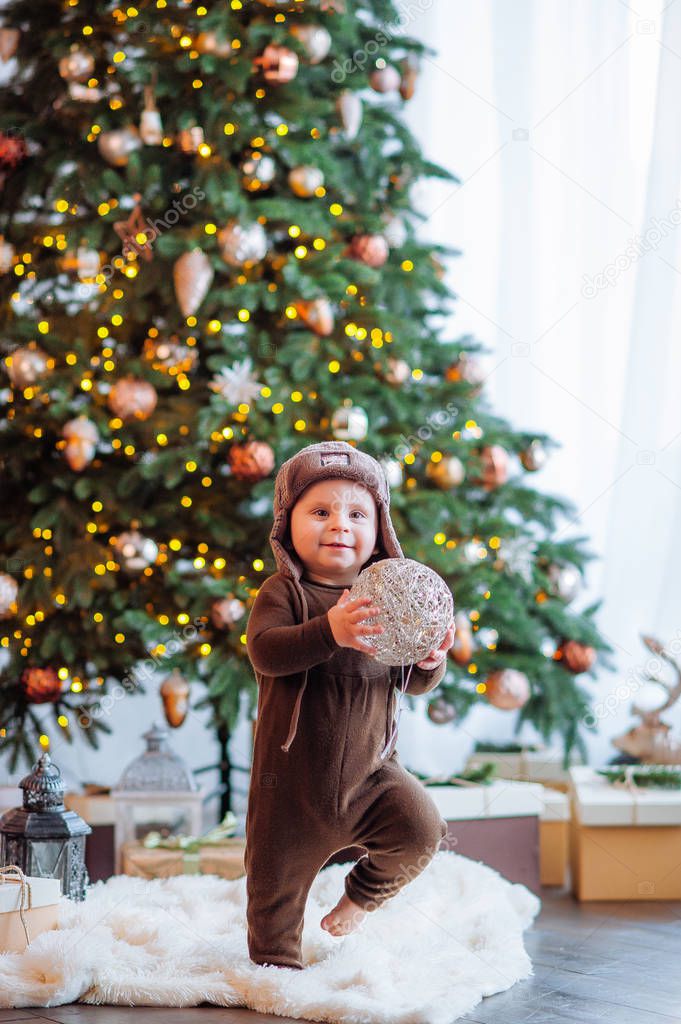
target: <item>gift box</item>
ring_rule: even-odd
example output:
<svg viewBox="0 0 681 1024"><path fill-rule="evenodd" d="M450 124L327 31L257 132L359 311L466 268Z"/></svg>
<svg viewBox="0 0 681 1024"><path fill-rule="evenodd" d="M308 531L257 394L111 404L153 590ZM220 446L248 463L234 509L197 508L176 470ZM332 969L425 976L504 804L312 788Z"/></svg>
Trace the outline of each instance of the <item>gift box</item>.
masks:
<svg viewBox="0 0 681 1024"><path fill-rule="evenodd" d="M114 843L115 805L108 789L86 785L84 793L67 792L64 797L64 803L67 809L74 811L90 825L92 832L88 837L85 849L85 862L91 883L108 878L115 873L115 847Z"/></svg>
<svg viewBox="0 0 681 1024"><path fill-rule="evenodd" d="M216 845L204 846L195 851L159 847L149 848L140 843L130 842L124 843L121 850L122 873L150 879L167 877L183 874L212 874L228 879L235 879L245 874L244 859L245 837L235 837Z"/></svg>
<svg viewBox="0 0 681 1024"><path fill-rule="evenodd" d="M539 825L542 806L543 786L507 780L496 780L490 783L473 783L461 780L460 784L432 785L425 784L428 792L449 827L440 849L449 849L466 857L483 862L496 870L511 882L523 884L536 893L540 888L539 839Z"/></svg>
<svg viewBox="0 0 681 1024"><path fill-rule="evenodd" d="M21 952L40 934L57 926L61 888L59 879L34 877L25 875L18 866L0 866L0 953Z"/></svg>
<svg viewBox="0 0 681 1024"><path fill-rule="evenodd" d="M566 884L569 859L570 801L567 794L547 786L542 786L542 809L540 814L539 835L540 879L542 886L558 886L562 887Z"/></svg>
<svg viewBox="0 0 681 1024"><path fill-rule="evenodd" d="M681 900L681 790L637 787L633 784L614 785L589 767L575 767L570 770L571 784L572 823L570 837L570 853L573 891L578 900Z"/></svg>
<svg viewBox="0 0 681 1024"><path fill-rule="evenodd" d="M570 782L569 771L563 767L564 755L563 751L556 748L546 748L536 749L529 747L514 752L505 752L494 749L487 751L482 748L476 749L469 757L466 763L466 770L479 769L483 764L490 763L495 765L496 777L517 781L538 783L564 792L568 791ZM575 766L581 763L581 757L574 751L570 755L569 766Z"/></svg>

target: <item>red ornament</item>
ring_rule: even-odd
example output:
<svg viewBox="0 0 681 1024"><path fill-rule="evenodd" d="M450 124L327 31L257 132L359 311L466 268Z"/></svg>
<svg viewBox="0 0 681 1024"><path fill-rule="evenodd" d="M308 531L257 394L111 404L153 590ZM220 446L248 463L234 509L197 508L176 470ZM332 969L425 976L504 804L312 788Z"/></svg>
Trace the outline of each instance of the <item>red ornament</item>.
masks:
<svg viewBox="0 0 681 1024"><path fill-rule="evenodd" d="M21 682L24 693L29 703L36 704L53 703L61 696L62 684L55 670L51 667L43 668L33 666L25 669L21 676Z"/></svg>
<svg viewBox="0 0 681 1024"><path fill-rule="evenodd" d="M229 451L228 458L233 474L237 479L253 483L265 478L273 469L275 460L273 450L267 443L258 441L251 441L243 444L234 444Z"/></svg>
<svg viewBox="0 0 681 1024"><path fill-rule="evenodd" d="M0 167L6 170L13 170L21 164L26 157L28 152L24 139L16 135L9 135L0 131Z"/></svg>
<svg viewBox="0 0 681 1024"><path fill-rule="evenodd" d="M592 647L583 644L575 640L565 640L559 647L556 654L566 668L575 675L586 671L592 667L596 657L596 650Z"/></svg>

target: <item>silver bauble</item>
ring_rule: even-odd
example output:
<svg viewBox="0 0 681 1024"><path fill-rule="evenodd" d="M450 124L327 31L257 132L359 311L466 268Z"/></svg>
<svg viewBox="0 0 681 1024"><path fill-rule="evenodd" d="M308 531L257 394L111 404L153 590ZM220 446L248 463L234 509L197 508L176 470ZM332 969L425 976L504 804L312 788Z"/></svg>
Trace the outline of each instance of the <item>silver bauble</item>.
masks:
<svg viewBox="0 0 681 1024"><path fill-rule="evenodd" d="M6 363L8 375L13 386L22 389L34 385L43 381L47 373L50 361L48 354L38 347L27 346L13 350Z"/></svg>
<svg viewBox="0 0 681 1024"><path fill-rule="evenodd" d="M330 51L332 42L331 36L327 29L321 25L303 24L292 26L290 31L301 44L311 64L317 64L324 60Z"/></svg>
<svg viewBox="0 0 681 1024"><path fill-rule="evenodd" d="M409 558L388 558L375 562L362 571L350 590L349 601L368 596L372 604L381 608L380 615L363 620L364 625L382 625L384 632L366 637L370 645L377 649L376 660L390 666L408 665L425 659L431 651L440 646L454 617L454 604L451 592L443 579L426 565Z"/></svg>
<svg viewBox="0 0 681 1024"><path fill-rule="evenodd" d="M142 143L136 128L131 125L124 128L103 132L98 135L98 146L100 153L108 163L116 167L121 167L127 165L131 153L140 148Z"/></svg>
<svg viewBox="0 0 681 1024"><path fill-rule="evenodd" d="M114 547L118 561L125 572L131 574L140 573L154 562L158 555L158 547L152 539L144 536L136 530L121 533L116 539Z"/></svg>
<svg viewBox="0 0 681 1024"><path fill-rule="evenodd" d="M18 585L16 580L11 576L3 572L0 575L0 618L6 618L11 616L11 605L15 603L18 593Z"/></svg>
<svg viewBox="0 0 681 1024"><path fill-rule="evenodd" d="M321 188L324 184L324 175L320 169L312 165L301 165L292 169L288 175L288 182L293 193L299 197L305 198L313 196L317 189Z"/></svg>
<svg viewBox="0 0 681 1024"><path fill-rule="evenodd" d="M59 64L59 73L66 82L83 81L92 75L95 65L95 61L93 55L88 51L82 48L76 46L71 52L60 59Z"/></svg>
<svg viewBox="0 0 681 1024"><path fill-rule="evenodd" d="M264 227L257 221L247 225L242 224L235 220L228 223L218 234L218 243L223 260L234 267L258 262L264 258L267 253L268 247L267 237Z"/></svg>
<svg viewBox="0 0 681 1024"><path fill-rule="evenodd" d="M255 191L269 187L275 177L276 165L272 157L266 155L250 156L241 163L242 183L249 191Z"/></svg>
<svg viewBox="0 0 681 1024"><path fill-rule="evenodd" d="M362 441L368 436L369 421L367 413L360 407L349 404L338 408L334 413L331 420L331 428L335 438L347 441Z"/></svg>

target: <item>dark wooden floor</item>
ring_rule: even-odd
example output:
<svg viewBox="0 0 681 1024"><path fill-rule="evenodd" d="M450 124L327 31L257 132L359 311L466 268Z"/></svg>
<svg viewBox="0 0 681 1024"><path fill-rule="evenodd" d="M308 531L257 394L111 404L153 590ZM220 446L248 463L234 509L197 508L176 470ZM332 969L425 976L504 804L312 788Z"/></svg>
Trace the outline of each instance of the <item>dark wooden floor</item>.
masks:
<svg viewBox="0 0 681 1024"><path fill-rule="evenodd" d="M507 992L483 1000L470 1015L458 1020L471 1024L602 1024L606 1021L621 1024L681 1024L681 902L599 903L578 904L569 893L546 889L542 894L543 909L524 939L534 965L534 978L517 984ZM138 1024L143 1016L146 1024L290 1024L290 1018L258 1014L249 1010L205 1007L187 1009L100 1007L73 1004L49 1009L0 1010L0 1022L17 1021L65 1024Z"/></svg>

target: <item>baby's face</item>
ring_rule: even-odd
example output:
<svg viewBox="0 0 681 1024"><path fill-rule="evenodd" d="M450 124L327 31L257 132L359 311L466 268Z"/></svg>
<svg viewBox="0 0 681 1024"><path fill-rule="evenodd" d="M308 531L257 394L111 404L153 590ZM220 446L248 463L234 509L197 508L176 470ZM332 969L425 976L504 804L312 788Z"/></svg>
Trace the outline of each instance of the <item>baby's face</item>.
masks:
<svg viewBox="0 0 681 1024"><path fill-rule="evenodd" d="M317 582L353 585L361 568L375 550L377 534L377 509L371 492L359 482L337 478L317 482L307 487L293 508L290 520L291 539L296 552L303 563L308 577Z"/></svg>

